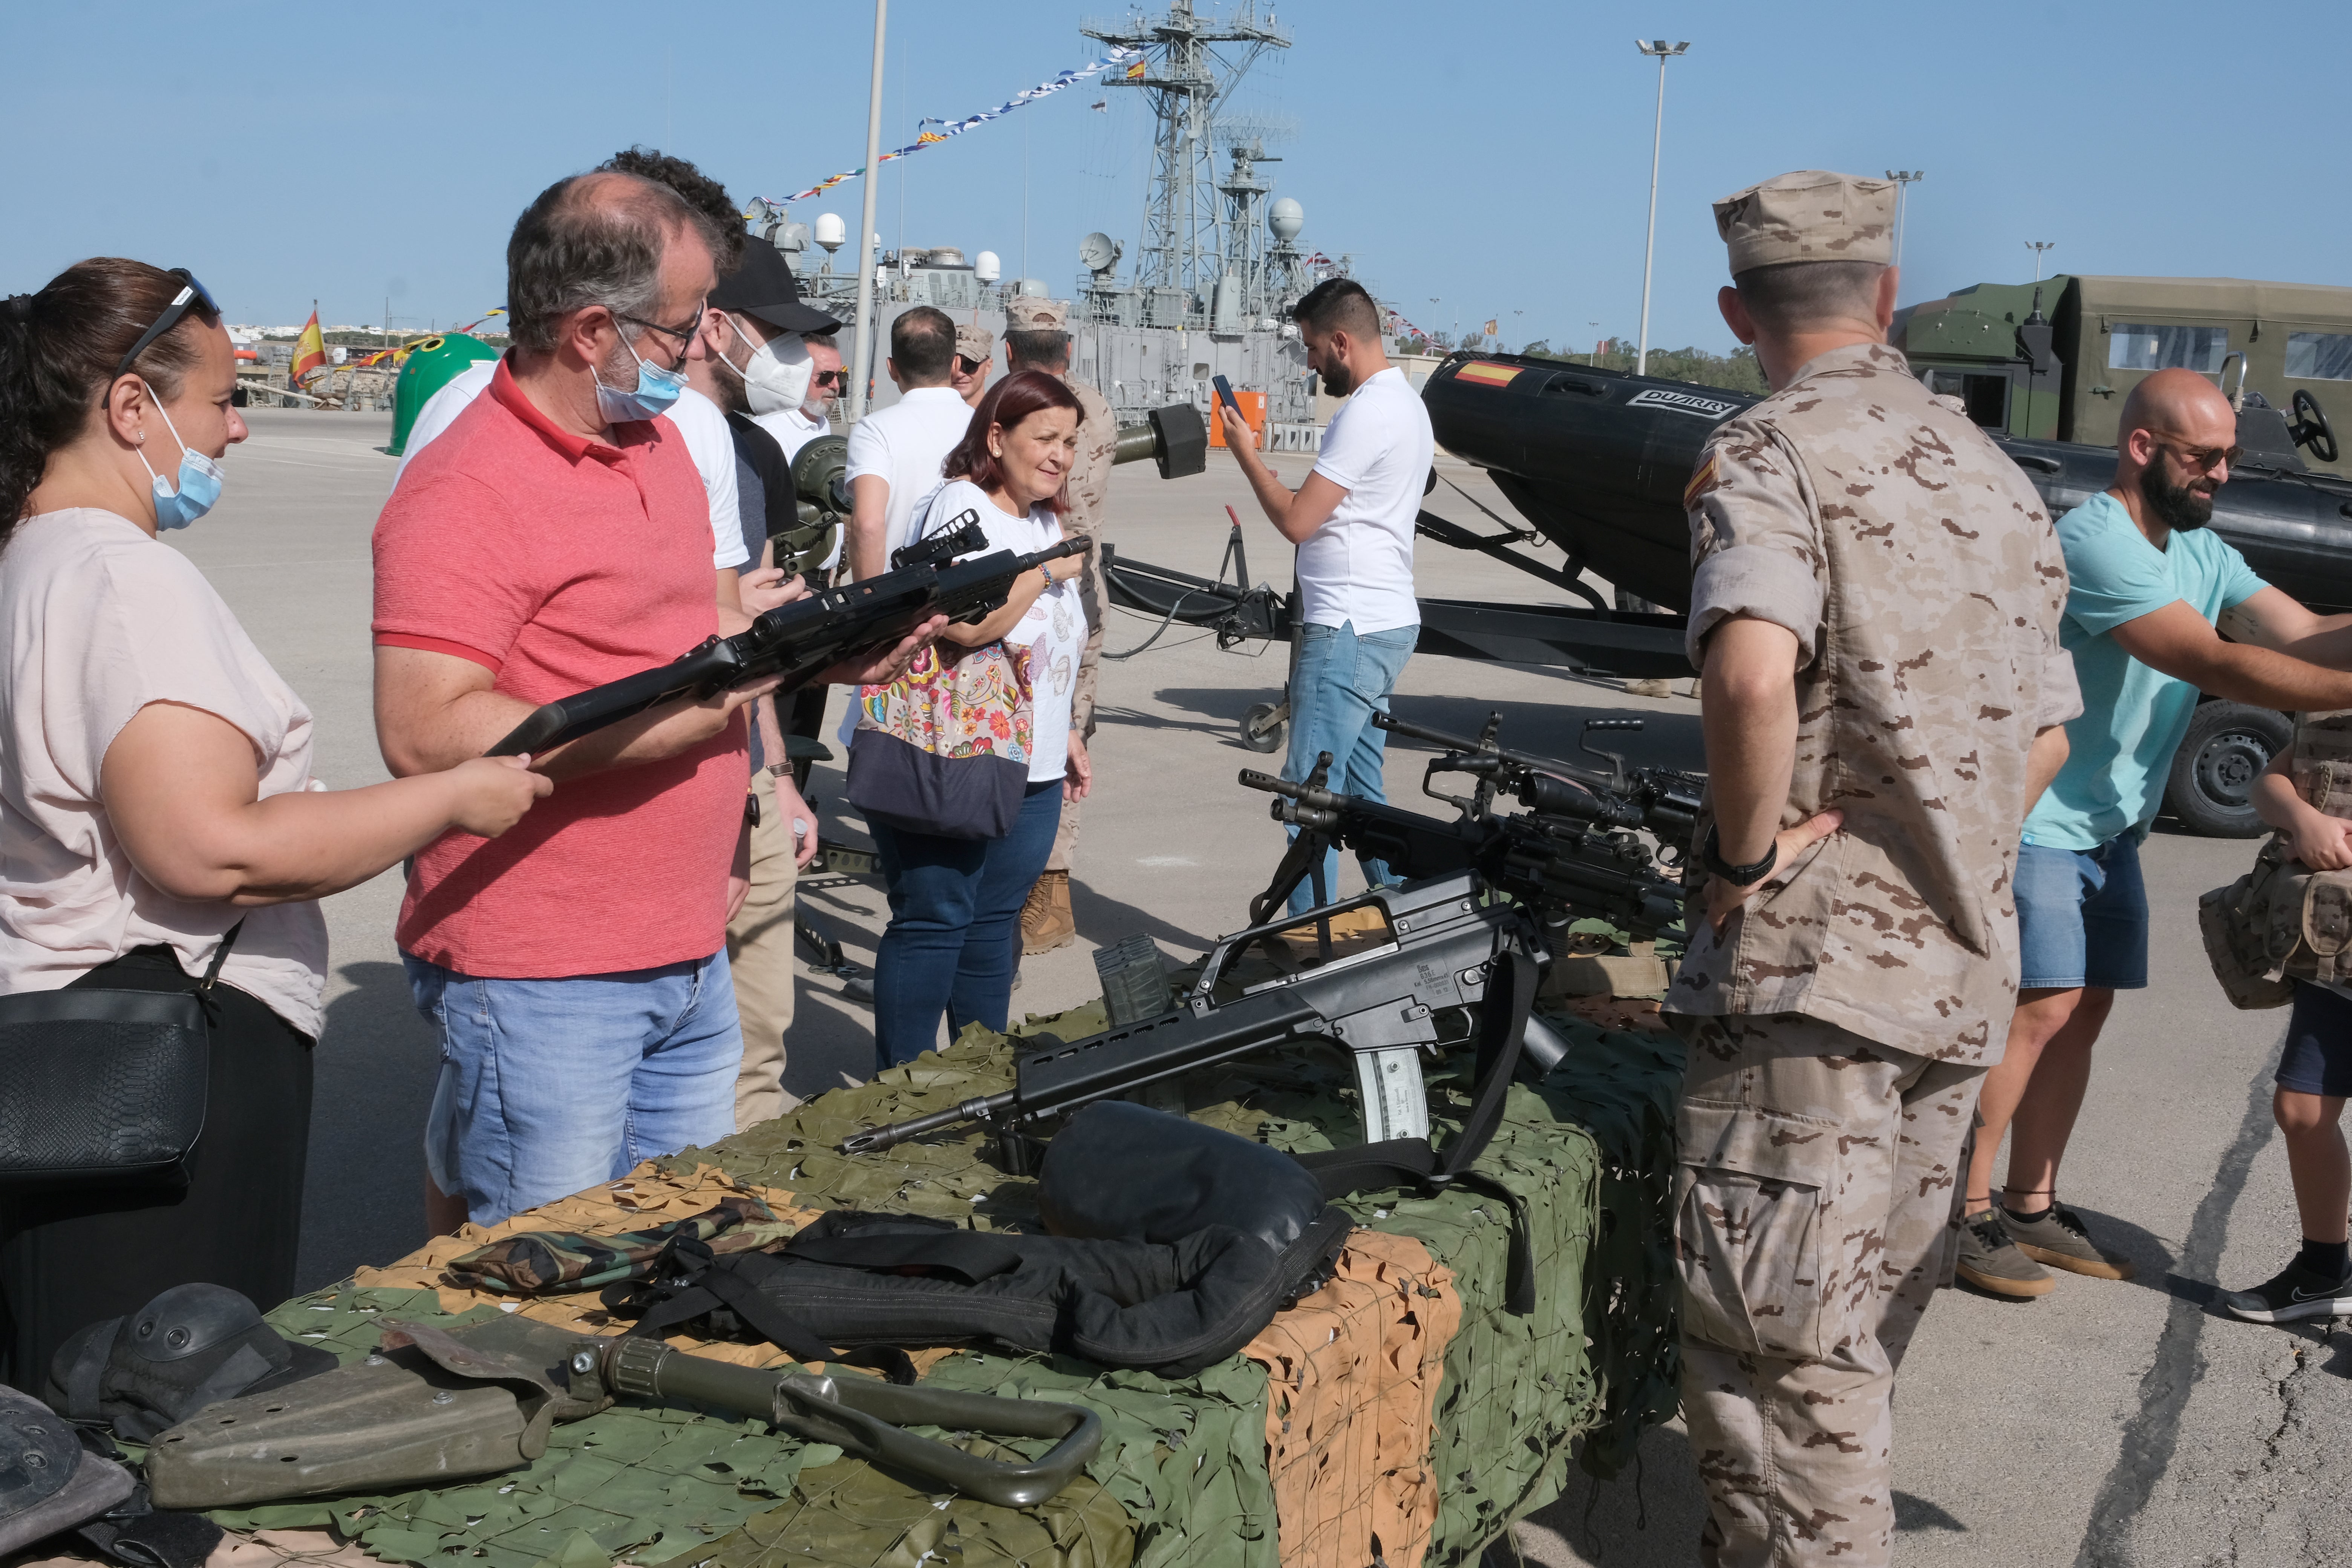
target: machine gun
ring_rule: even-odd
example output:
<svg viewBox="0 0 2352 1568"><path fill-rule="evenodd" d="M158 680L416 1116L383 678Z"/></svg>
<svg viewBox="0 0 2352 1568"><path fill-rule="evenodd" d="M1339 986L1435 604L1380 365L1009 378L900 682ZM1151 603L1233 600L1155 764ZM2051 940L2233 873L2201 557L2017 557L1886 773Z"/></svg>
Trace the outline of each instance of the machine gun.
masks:
<svg viewBox="0 0 2352 1568"><path fill-rule="evenodd" d="M1375 727L1444 748L1424 769L1423 793L1458 807L1466 820L1486 818L1497 794L1506 792L1538 816L1586 822L1611 828L1648 830L1671 857L1666 863L1677 868L1691 850L1706 783L1704 775L1661 768L1626 768L1622 756L1580 741L1580 750L1611 764L1605 771L1507 750L1496 743L1502 716L1496 710L1475 740L1375 713ZM1479 781L1469 799L1444 794L1433 787L1436 776L1451 772L1473 775ZM1641 731L1642 718L1587 719L1582 733Z"/></svg>
<svg viewBox="0 0 2352 1568"><path fill-rule="evenodd" d="M1004 604L1013 583L1024 573L1090 548L1088 541L1072 539L1031 554L1000 551L958 562L956 555L987 548L988 537L969 509L940 532L895 552L892 570L872 579L812 594L758 616L749 630L730 637L712 637L677 661L541 706L489 750L490 756L541 752L670 700L703 697L771 675L783 676L782 690L799 689L835 664L887 649L932 615L976 623Z"/></svg>
<svg viewBox="0 0 2352 1568"><path fill-rule="evenodd" d="M1289 915L1220 939L1180 1005L1071 1044L1049 1037L1016 1059L1014 1089L904 1122L855 1132L840 1145L844 1153L873 1152L965 1121L985 1121L997 1138L1000 1163L1017 1174L1029 1163L1022 1130L1093 1101L1303 1037L1324 1037L1353 1055L1368 1144L1428 1138L1429 1112L1419 1053L1440 1047L1444 1015L1485 1001L1500 966L1525 964L1526 984L1512 986L1501 1032L1517 1038L1522 1058L1544 1072L1566 1053L1566 1041L1529 1013L1540 949L1536 927L1519 906L1483 900L1478 876L1467 870L1433 880L1379 889L1317 913L1325 917L1372 910L1384 929L1384 940L1247 988L1237 997L1220 1002L1214 993L1233 964L1249 947L1302 924Z"/></svg>

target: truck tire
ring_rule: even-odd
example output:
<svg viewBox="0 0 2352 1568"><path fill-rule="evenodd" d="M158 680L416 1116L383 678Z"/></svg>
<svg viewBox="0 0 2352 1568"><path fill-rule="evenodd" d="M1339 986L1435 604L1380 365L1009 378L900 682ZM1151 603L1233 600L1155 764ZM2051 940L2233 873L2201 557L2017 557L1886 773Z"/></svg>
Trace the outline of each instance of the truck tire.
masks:
<svg viewBox="0 0 2352 1568"><path fill-rule="evenodd" d="M2166 798L2167 810L2190 831L2205 837L2252 837L2266 831L2251 804L2251 788L2256 777L2292 740L2292 721L2283 713L2219 699L2200 703L2169 772Z"/></svg>

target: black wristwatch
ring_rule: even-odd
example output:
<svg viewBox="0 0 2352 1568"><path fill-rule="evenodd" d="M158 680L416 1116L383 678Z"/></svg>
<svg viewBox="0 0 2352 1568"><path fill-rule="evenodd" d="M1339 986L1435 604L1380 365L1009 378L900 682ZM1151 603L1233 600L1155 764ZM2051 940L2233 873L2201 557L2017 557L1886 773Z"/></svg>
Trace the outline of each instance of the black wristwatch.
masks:
<svg viewBox="0 0 2352 1568"><path fill-rule="evenodd" d="M1701 849L1702 861L1708 872L1735 887L1745 888L1759 882L1771 872L1777 862L1777 839L1769 843L1762 858L1750 864L1736 865L1726 862L1721 857L1718 826L1711 825Z"/></svg>

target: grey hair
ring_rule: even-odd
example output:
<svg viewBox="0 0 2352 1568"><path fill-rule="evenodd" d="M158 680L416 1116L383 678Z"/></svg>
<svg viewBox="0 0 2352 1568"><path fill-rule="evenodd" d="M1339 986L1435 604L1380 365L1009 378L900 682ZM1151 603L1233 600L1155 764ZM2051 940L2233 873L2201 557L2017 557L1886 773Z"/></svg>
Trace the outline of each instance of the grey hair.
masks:
<svg viewBox="0 0 2352 1568"><path fill-rule="evenodd" d="M674 190L655 182L618 172L600 172L561 179L540 195L518 219L508 246L508 311L512 342L526 351L548 352L557 345L556 323L565 313L601 305L619 316L647 317L658 305L661 265L667 244L679 231L701 232L700 217Z"/></svg>

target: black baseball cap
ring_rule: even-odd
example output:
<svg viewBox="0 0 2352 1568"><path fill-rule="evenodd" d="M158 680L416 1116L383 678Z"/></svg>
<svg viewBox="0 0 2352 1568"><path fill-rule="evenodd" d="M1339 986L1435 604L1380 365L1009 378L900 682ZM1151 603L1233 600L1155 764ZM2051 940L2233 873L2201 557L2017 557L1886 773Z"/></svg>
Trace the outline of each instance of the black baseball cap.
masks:
<svg viewBox="0 0 2352 1568"><path fill-rule="evenodd" d="M836 331L843 323L832 314L801 302L796 281L783 256L772 245L753 235L747 243L741 266L721 279L708 299L710 306L751 316L790 331L804 334L821 334Z"/></svg>

